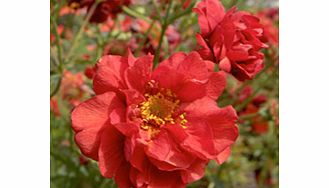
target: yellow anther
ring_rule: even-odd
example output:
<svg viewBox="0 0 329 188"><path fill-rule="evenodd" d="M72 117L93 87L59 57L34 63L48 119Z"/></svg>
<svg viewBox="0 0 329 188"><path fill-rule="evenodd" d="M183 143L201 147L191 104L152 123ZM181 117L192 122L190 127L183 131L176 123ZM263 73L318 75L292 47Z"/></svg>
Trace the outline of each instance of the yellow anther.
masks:
<svg viewBox="0 0 329 188"><path fill-rule="evenodd" d="M180 114L178 117L173 115L179 106L180 102L176 97L177 96L168 89L160 88L156 94L152 94L148 93L144 94L146 101L139 104L140 112L143 122L141 126L142 129L148 131L151 136L156 135L159 131L160 127L166 124L174 124L178 123L184 128L186 128L185 124L188 122L185 118L185 113ZM157 83L153 82L150 82L149 85L153 86Z"/></svg>

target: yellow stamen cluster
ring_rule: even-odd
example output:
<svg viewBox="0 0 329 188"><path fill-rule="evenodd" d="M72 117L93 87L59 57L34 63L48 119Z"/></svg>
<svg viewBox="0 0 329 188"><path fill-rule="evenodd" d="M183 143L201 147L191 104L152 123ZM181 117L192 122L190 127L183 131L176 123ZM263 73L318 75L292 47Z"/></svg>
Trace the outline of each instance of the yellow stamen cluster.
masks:
<svg viewBox="0 0 329 188"><path fill-rule="evenodd" d="M148 130L152 132L157 132L156 130L167 123L172 124L179 123L184 128L186 128L187 119L186 121L185 117L185 113L180 114L178 117L172 117L178 107L180 102L173 93L169 90L161 89L157 94L153 95L149 94L145 94L146 100L139 105L142 120L143 120L141 127L144 130Z"/></svg>

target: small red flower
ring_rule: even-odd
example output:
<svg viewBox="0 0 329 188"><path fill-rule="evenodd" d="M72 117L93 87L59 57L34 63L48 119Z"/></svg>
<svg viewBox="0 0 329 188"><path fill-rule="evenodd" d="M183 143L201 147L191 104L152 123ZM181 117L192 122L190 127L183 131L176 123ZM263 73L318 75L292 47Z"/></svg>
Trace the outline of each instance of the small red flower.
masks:
<svg viewBox="0 0 329 188"><path fill-rule="evenodd" d="M75 74L67 70L64 70L60 88L60 94L62 95L58 96L54 96L50 101L50 105L51 109L54 113L56 116L60 116L60 112L59 110L57 101L59 97L63 100L64 100L68 101L70 105L74 107L80 103L82 98L85 93L87 93L91 94L92 92L84 82L83 77L83 73L77 73Z"/></svg>
<svg viewBox="0 0 329 188"><path fill-rule="evenodd" d="M222 4L217 0L202 0L194 10L198 14L198 18L201 34L196 35L197 42L200 47L198 51L203 58L214 62L215 63L219 63L220 68L225 71L230 73L239 80L242 81L246 79L251 79L264 67L263 63L264 55L259 51L263 48L267 46L259 40L263 35L263 27L259 22L258 18L244 11L237 11L235 7L226 12Z"/></svg>
<svg viewBox="0 0 329 188"><path fill-rule="evenodd" d="M55 114L54 115L58 117L61 116L60 110L59 109L57 100L53 99L50 99L50 107L51 111Z"/></svg>
<svg viewBox="0 0 329 188"><path fill-rule="evenodd" d="M57 32L59 36L62 35L62 34L64 30L64 25L58 25L57 30ZM55 34L51 33L50 34L50 41L51 43L55 42L56 38Z"/></svg>
<svg viewBox="0 0 329 188"><path fill-rule="evenodd" d="M216 100L225 88L226 82L225 74L221 72L209 72L206 63L195 51L189 54L176 53L162 63L152 72L153 56L149 55L136 58L130 54L126 57L111 55L101 57L96 66L96 71L93 81L93 86L96 96L84 102L75 108L71 115L72 127L75 132L75 140L84 155L98 161L101 174L105 177L114 178L119 187L183 187L187 184L202 178L205 168L210 159L215 159L220 165L230 156L230 148L237 138L238 130L235 124L237 117L234 109L230 106L223 108L217 106Z"/></svg>
<svg viewBox="0 0 329 188"><path fill-rule="evenodd" d="M95 68L87 66L85 69L84 73L87 78L92 79L93 79L93 78L95 74Z"/></svg>

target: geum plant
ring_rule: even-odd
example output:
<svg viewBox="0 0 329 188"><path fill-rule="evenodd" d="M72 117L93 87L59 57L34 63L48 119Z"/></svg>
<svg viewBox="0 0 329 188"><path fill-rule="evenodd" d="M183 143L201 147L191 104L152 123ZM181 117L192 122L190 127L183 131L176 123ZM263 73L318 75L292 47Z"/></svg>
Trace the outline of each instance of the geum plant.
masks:
<svg viewBox="0 0 329 188"><path fill-rule="evenodd" d="M257 17L245 11L239 11L234 7L226 11L223 5L217 0L203 0L197 3L193 1L182 1L181 11L175 14L171 9L176 2L170 1L165 1L167 6L162 10L155 1L151 1L156 8L156 14L153 19L143 16L127 7L132 1L117 1L70 0L69 5L77 11L82 8L87 8L87 22L98 23L107 22L108 18L115 19L118 13L122 12L140 19L136 32L142 30L145 36L141 42L142 45L149 40L153 40L151 52L140 55L145 46L134 48L132 53L129 48L125 48L126 55L103 55L92 68L86 69L86 75L92 80L93 96L79 105L74 99L74 108L71 113L71 120L74 133L74 139L83 155L98 162L100 172L104 178L114 178L116 184L120 187L183 187L202 178L208 163L212 160L216 161L219 165L225 162L231 154L231 149L238 137L238 112L230 105L219 107L223 93L227 86L227 76L232 76L243 83L254 78L264 67L264 55L261 49L269 47L265 42L269 41L265 34L266 29ZM200 33L194 33L197 44L196 48L187 52L174 52L166 50L167 54L163 52L164 39L176 36L170 28L171 24L176 20L191 13L192 9L197 14ZM248 103L243 100L238 107L239 113ZM148 34L153 34L157 38L147 38ZM74 50L70 50L67 56L69 59ZM65 76L69 73L61 70ZM131 43L128 47L132 48Z"/></svg>

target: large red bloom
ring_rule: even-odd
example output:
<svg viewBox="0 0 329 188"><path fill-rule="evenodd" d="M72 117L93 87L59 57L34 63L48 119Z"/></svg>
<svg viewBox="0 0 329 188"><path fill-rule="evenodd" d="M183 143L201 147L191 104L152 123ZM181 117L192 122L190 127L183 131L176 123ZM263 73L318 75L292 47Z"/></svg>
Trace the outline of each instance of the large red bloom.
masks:
<svg viewBox="0 0 329 188"><path fill-rule="evenodd" d="M235 111L232 107L218 108L216 100L224 89L226 82L225 74L221 72L208 72L206 63L195 51L189 54L177 53L165 60L152 72L152 66L153 56L149 55L138 58L133 57L130 53L127 57L110 55L102 57L96 65L96 72L93 78L93 85L96 96L84 102L75 108L71 114L72 126L75 132L75 140L84 155L98 161L100 170L103 176L109 178L114 178L119 187L183 187L188 183L198 180L204 175L204 170L209 160L214 159L220 164L226 160L230 153L230 148L237 138L238 132L236 124L237 116Z"/></svg>
<svg viewBox="0 0 329 188"><path fill-rule="evenodd" d="M221 3L217 0L202 0L194 10L198 14L198 18L201 34L196 35L197 42L200 47L198 51L204 59L213 61L215 63L219 63L220 68L225 71L229 72L239 80L241 81L253 78L263 67L263 62L264 56L260 51L261 49L267 46L259 40L263 35L263 26L259 23L259 19L246 12L236 10L236 6L225 13L225 10Z"/></svg>

